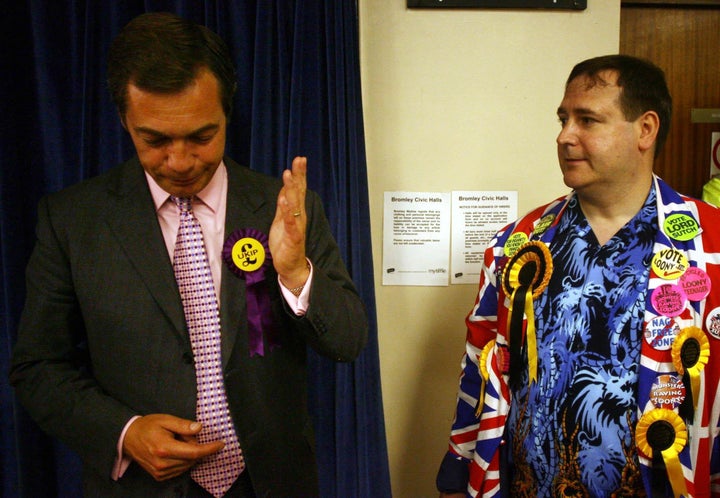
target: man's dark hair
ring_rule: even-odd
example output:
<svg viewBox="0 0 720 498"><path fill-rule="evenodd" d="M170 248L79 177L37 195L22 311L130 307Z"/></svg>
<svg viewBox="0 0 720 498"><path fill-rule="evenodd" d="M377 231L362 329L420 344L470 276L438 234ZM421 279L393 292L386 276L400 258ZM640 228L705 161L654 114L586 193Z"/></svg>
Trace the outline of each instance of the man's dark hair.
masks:
<svg viewBox="0 0 720 498"><path fill-rule="evenodd" d="M130 82L144 91L170 94L179 92L188 87L197 77L201 70L207 69L218 79L221 102L225 115L229 120L232 110L233 97L236 87L236 73L228 48L218 35L205 27L186 20L170 13L146 13L135 18L125 26L111 44L108 55L108 84L111 96L123 120L127 109L127 95Z"/></svg>
<svg viewBox="0 0 720 498"><path fill-rule="evenodd" d="M566 83L566 88L576 77L587 76L593 84L606 84L600 73L607 71L613 71L617 73L617 85L621 87L620 100L620 106L626 119L631 121L636 119L646 111L653 111L658 114L660 123L656 141L655 158L659 154L666 140L669 130L672 111L672 99L668 89L664 73L661 69L648 60L626 55L607 55L586 60L577 64L570 73Z"/></svg>

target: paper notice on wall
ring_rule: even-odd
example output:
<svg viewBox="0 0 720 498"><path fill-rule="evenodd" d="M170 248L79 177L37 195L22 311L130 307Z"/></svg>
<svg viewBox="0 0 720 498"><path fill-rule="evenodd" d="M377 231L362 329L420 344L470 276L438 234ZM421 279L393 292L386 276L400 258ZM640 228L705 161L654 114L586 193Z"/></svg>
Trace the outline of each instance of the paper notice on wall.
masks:
<svg viewBox="0 0 720 498"><path fill-rule="evenodd" d="M516 191L452 191L452 255L451 284L478 284L484 252L495 233L500 229L517 218L518 195Z"/></svg>
<svg viewBox="0 0 720 498"><path fill-rule="evenodd" d="M449 275L450 241L450 222L451 198L449 193L408 192L384 192L383 250L383 285L447 286Z"/></svg>

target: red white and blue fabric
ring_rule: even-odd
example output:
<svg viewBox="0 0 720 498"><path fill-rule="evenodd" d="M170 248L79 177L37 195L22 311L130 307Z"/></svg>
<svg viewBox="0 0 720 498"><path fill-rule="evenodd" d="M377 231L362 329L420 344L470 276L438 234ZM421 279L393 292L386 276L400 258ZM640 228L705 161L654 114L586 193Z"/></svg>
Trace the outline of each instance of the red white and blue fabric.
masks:
<svg viewBox="0 0 720 498"><path fill-rule="evenodd" d="M530 212L496 234L485 252L476 304L466 319L467 329L466 351L463 358L455 418L452 428L448 455L467 463L469 469L468 496L500 497L500 451L512 397L507 383L509 379L498 370L498 348L506 347L508 340L507 319L509 302L500 285L502 269L508 258L504 253L504 245L512 234L520 232L527 234L531 240L541 240L547 244L551 242L557 224L573 193ZM664 249L674 248L686 256L691 266L705 270L712 283L712 290L704 300L689 302L677 319L681 327L695 326L703 330L709 341L710 351L708 363L700 374L700 393L693 419L686 421L689 439L680 456L688 497L720 497L720 339L709 333L706 324L709 313L720 314L720 228L720 210L702 202L677 193L659 178L654 177L657 198L658 232L653 248L655 254ZM669 350L657 350L647 341L642 341L638 384L638 419L646 412L655 409L649 393L659 374L676 372ZM671 240L663 230L665 219L672 214L687 214L700 225L700 232L690 241ZM676 282L661 278L650 268L645 316L645 325L658 315L651 303L652 290L659 285ZM481 379L478 364L483 347L493 339L497 342L492 353L488 355L485 367L490 377L484 390L484 399L478 400ZM640 465L644 486L648 496L652 496L652 462L640 455ZM556 217L550 228L539 234L532 233L540 220L551 214ZM479 402L482 407L479 418L475 413Z"/></svg>
<svg viewBox="0 0 720 498"><path fill-rule="evenodd" d="M182 301L194 357L198 390L196 413L197 420L202 423L202 428L196 439L201 443L223 440L226 446L218 452L203 459L191 469L191 477L216 498L222 497L232 485L244 468L244 460L228 407L223 378L221 355L221 335L219 308L211 271L205 248L201 226L192 211L192 199L171 197L180 210L180 220L173 261L175 274Z"/></svg>

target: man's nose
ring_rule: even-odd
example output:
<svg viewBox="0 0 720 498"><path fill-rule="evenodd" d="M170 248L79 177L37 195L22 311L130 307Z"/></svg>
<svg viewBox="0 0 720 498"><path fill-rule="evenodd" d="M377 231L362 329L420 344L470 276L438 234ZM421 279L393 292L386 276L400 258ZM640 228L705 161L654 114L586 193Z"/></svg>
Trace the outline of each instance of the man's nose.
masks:
<svg viewBox="0 0 720 498"><path fill-rule="evenodd" d="M574 125L569 121L563 125L556 139L557 145L562 145L576 143L577 139L576 131Z"/></svg>
<svg viewBox="0 0 720 498"><path fill-rule="evenodd" d="M192 157L184 140L173 140L168 148L167 155L167 162L169 167L175 170L183 170L192 166Z"/></svg>

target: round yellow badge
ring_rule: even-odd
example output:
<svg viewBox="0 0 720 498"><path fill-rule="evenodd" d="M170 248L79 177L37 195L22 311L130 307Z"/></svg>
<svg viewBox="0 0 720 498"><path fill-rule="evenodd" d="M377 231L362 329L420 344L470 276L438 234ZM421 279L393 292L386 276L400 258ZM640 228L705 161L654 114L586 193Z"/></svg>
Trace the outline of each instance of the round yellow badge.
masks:
<svg viewBox="0 0 720 498"><path fill-rule="evenodd" d="M680 251L673 248L667 248L661 250L653 256L652 263L652 268L656 275L663 279L670 280L678 278L683 275L688 268L689 264L687 257Z"/></svg>
<svg viewBox="0 0 720 498"><path fill-rule="evenodd" d="M247 237L239 240L233 245L232 252L232 259L237 268L243 271L250 272L258 270L263 264L265 260L265 250L262 244L257 239Z"/></svg>
<svg viewBox="0 0 720 498"><path fill-rule="evenodd" d="M516 253L518 249L528 241L528 235L523 232L516 232L509 237L506 242L503 249L504 253L508 257L512 257Z"/></svg>

